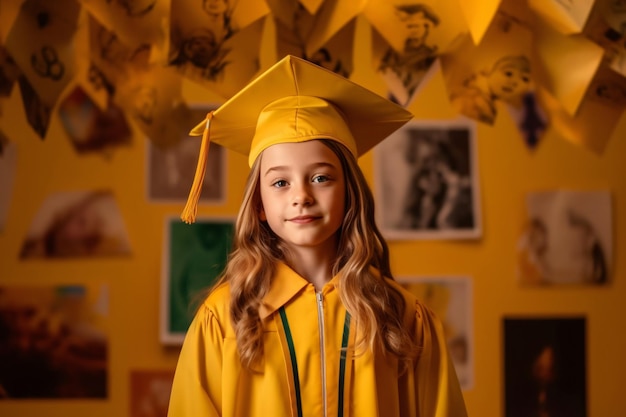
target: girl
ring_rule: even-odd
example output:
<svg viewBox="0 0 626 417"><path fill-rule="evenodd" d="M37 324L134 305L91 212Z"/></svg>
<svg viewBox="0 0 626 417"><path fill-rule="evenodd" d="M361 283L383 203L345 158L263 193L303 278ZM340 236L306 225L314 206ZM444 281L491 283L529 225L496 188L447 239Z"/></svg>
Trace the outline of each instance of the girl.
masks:
<svg viewBox="0 0 626 417"><path fill-rule="evenodd" d="M289 56L277 63L208 117L199 128L204 134L198 169L183 219L192 222L210 139L248 155L251 168L242 205L237 218L233 250L221 278L196 313L183 345L173 384L169 410L169 417L200 416L438 416L467 416L462 395L446 346L441 325L435 315L392 279L387 246L374 222L374 201L356 158L412 118L410 112L333 73L300 59Z"/></svg>

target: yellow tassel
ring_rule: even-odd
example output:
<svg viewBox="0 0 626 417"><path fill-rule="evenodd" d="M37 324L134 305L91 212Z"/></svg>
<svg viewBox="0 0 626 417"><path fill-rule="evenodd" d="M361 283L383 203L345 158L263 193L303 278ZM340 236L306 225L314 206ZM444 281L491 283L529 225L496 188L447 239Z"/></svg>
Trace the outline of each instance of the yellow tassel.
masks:
<svg viewBox="0 0 626 417"><path fill-rule="evenodd" d="M184 222L189 224L195 222L197 212L197 208L205 175L210 141L210 123L214 113L212 111L207 114L205 128L203 132L199 156L197 166L189 196L186 204L181 215L181 218Z"/></svg>

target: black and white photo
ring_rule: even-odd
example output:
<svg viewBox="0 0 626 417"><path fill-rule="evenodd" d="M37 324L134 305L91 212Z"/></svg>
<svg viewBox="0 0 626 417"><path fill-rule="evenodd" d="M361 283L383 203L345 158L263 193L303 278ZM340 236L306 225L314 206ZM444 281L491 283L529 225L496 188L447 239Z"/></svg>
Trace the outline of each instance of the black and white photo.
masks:
<svg viewBox="0 0 626 417"><path fill-rule="evenodd" d="M528 193L526 197L527 220L517 245L517 275L522 285L557 285L572 284L601 285L609 282L612 257L612 230L611 197L609 191L599 190L593 191L554 190Z"/></svg>
<svg viewBox="0 0 626 417"><path fill-rule="evenodd" d="M376 149L375 191L379 209L378 214L379 226L388 239L464 239L481 237L481 224L475 143L475 125L471 120L461 120L439 122L417 121L411 122L391 136Z"/></svg>
<svg viewBox="0 0 626 417"><path fill-rule="evenodd" d="M449 353L462 389L468 390L474 387L474 339L473 335L472 278L465 276L401 276L397 277L399 283L413 294L429 308L433 310L442 323Z"/></svg>
<svg viewBox="0 0 626 417"><path fill-rule="evenodd" d="M146 141L147 151L147 169L146 178L147 198L152 202L183 202L187 199L195 174L201 142L201 137L191 136L184 134L176 144L168 147L159 147L150 141ZM226 153L222 147L215 143L211 143L199 204L217 204L224 201L226 190ZM217 106L190 108L191 115L188 120L202 120L210 110Z"/></svg>

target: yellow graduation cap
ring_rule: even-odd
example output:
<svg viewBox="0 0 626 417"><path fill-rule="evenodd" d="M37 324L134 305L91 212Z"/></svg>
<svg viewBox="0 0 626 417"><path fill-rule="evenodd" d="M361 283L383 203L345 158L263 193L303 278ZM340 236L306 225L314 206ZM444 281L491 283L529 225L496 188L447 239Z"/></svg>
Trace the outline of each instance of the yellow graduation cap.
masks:
<svg viewBox="0 0 626 417"><path fill-rule="evenodd" d="M213 141L229 149L248 156L250 167L264 149L275 144L302 142L317 139L330 139L342 143L357 157L365 153L411 119L413 115L402 107L343 77L303 59L288 55L263 73L214 111L209 113L204 121L199 124L189 133L193 136L203 135L198 164L189 197L181 217L187 224L194 221L206 166L209 142Z"/></svg>

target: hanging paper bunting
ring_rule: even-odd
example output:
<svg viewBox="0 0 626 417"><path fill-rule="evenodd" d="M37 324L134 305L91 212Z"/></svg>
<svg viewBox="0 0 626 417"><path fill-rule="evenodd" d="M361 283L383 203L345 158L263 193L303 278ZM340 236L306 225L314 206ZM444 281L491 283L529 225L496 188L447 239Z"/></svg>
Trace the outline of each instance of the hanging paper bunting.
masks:
<svg viewBox="0 0 626 417"><path fill-rule="evenodd" d="M54 2L43 0L27 0L22 6L14 24L7 38L6 49L20 69L23 75L43 104L49 108L53 107L64 89L74 76L75 72L75 55L73 39L80 10L80 6L73 0L59 0Z"/></svg>
<svg viewBox="0 0 626 417"><path fill-rule="evenodd" d="M310 33L308 35L305 42L306 47L305 51L308 56L312 56L329 42L335 35L358 15L363 10L359 1L325 0L315 15L315 22Z"/></svg>
<svg viewBox="0 0 626 417"><path fill-rule="evenodd" d="M14 0L9 2L3 1L0 7L0 42L4 43L9 32L21 8L22 4L25 0Z"/></svg>
<svg viewBox="0 0 626 417"><path fill-rule="evenodd" d="M565 136L598 152L605 145L587 137L587 126L575 132L562 127L569 118L576 127L589 122L606 110L608 130L617 114L621 114L626 68L626 8L621 0L359 0L352 2L341 0L72 0L0 0L0 97L9 97L18 83L27 119L39 137L45 137L53 109L57 109L72 142L93 141L87 121L82 125L75 123L75 113L88 112L87 120L104 120L120 106L127 118L161 148L179 139L179 121L189 115L180 93L183 76L226 99L241 89L260 70L262 42L275 35L275 48L268 55L298 55L348 78L354 69L353 57L369 60L386 85L389 99L408 107L431 76L441 70L451 102L464 115L491 124L501 112L509 113L530 148L536 147L554 112ZM371 39L364 39L365 51L354 51L356 30L371 28ZM538 84L547 90L539 97L535 95ZM540 108L548 94L549 111ZM369 24L358 27L360 13ZM69 92L61 104L56 106L65 92Z"/></svg>
<svg viewBox="0 0 626 417"><path fill-rule="evenodd" d="M225 43L241 31L269 13L269 9L264 3L247 0L236 2L225 0L187 0L174 2L171 7L170 38L169 61L177 64L185 58L198 67L219 66L223 61L223 56L227 54Z"/></svg>
<svg viewBox="0 0 626 417"><path fill-rule="evenodd" d="M78 153L100 152L108 153L112 148L130 143L132 134L123 111L111 101L105 110L100 109L81 87L77 87L62 100L59 106L59 116L66 132L74 147Z"/></svg>
<svg viewBox="0 0 626 417"><path fill-rule="evenodd" d="M532 150L536 148L549 126L549 115L544 104L540 102L536 91L534 88L523 95L521 103L514 105L506 105L507 109L518 129L527 147Z"/></svg>
<svg viewBox="0 0 626 417"><path fill-rule="evenodd" d="M92 98L96 97L95 101L102 104L101 109L105 108L119 85L135 77L148 70L150 57L150 48L147 44L136 47L132 47L126 44L115 34L109 30L94 18L90 16L88 20L89 57L88 66L83 74L89 94Z"/></svg>
<svg viewBox="0 0 626 417"><path fill-rule="evenodd" d="M438 55L449 48L466 30L465 24L455 1L436 2L429 0L418 3L390 3L379 1L370 2L363 12L374 28L372 35L372 57L374 67L385 81L389 91L389 98L406 107L416 96L424 80L429 76L431 67Z"/></svg>
<svg viewBox="0 0 626 417"><path fill-rule="evenodd" d="M363 14L379 34L386 40L390 47L398 53L414 53L427 47L437 53L445 53L459 37L469 29L459 9L457 0L424 0L412 2L400 1L370 0L363 10Z"/></svg>
<svg viewBox="0 0 626 417"><path fill-rule="evenodd" d="M607 1L601 1L594 7L597 8L611 28L622 36L626 36L626 2L619 0L611 0Z"/></svg>
<svg viewBox="0 0 626 417"><path fill-rule="evenodd" d="M0 46L0 97L9 97L18 78L21 74L20 70L13 59L8 53L4 47Z"/></svg>
<svg viewBox="0 0 626 417"><path fill-rule="evenodd" d="M395 51L375 29L372 33L372 60L377 72L382 78L387 86L389 99L403 106L409 106L418 94L421 88L439 67L435 64L438 57L435 46L429 46L425 44L413 51L407 47L401 54Z"/></svg>
<svg viewBox="0 0 626 417"><path fill-rule="evenodd" d="M299 3L303 5L310 14L316 14L318 11L320 7L325 0L300 0Z"/></svg>
<svg viewBox="0 0 626 417"><path fill-rule="evenodd" d="M532 38L531 31L504 13L498 13L479 46L475 46L468 35L453 52L441 56L442 70L452 105L462 114L488 124L493 124L498 113L498 109L502 103L519 109L524 103L524 96L533 90L533 81L531 44Z"/></svg>
<svg viewBox="0 0 626 417"><path fill-rule="evenodd" d="M52 110L61 93L74 76L75 70L74 34L80 10L79 6L72 0L61 0L54 2L39 0L27 0L21 4L13 25L7 36L6 49L2 64L3 91L9 94L12 88L13 80L17 79L27 122L41 139L45 138L51 118Z"/></svg>
<svg viewBox="0 0 626 417"><path fill-rule="evenodd" d="M135 49L144 44L161 45L165 40L165 29L162 24L166 21L170 2L166 0L78 0L92 16L110 31L114 33L123 43Z"/></svg>
<svg viewBox="0 0 626 417"><path fill-rule="evenodd" d="M46 104L37 93L29 82L24 76L20 76L18 80L24 111L28 124L32 127L35 132L41 139L45 138L49 125L53 106Z"/></svg>
<svg viewBox="0 0 626 417"><path fill-rule="evenodd" d="M244 86L259 69L259 54L263 25L262 18L270 11L264 3L252 1L242 1L232 4L227 1L188 1L173 2L171 12L170 45L168 56L169 65L175 66L182 75L227 98Z"/></svg>
<svg viewBox="0 0 626 417"><path fill-rule="evenodd" d="M271 10L276 27L277 53L280 58L287 53L291 53L296 56L304 58L306 55L306 41L315 24L315 15L310 13L307 9L297 2L285 0L267 0Z"/></svg>
<svg viewBox="0 0 626 417"><path fill-rule="evenodd" d="M182 125L181 121L188 109L183 103L181 89L182 80L174 68L155 66L148 71L119 86L116 91L115 102L123 108L131 119L139 128L156 146L165 147L174 144L181 137L180 132Z"/></svg>
<svg viewBox="0 0 626 417"><path fill-rule="evenodd" d="M301 51L294 55L309 59L324 49L321 54L331 55L330 60L335 61L342 59L346 60L347 56L343 52L348 46L353 44L353 40L346 39L350 34L354 34L354 25L340 35L337 34L350 23L354 23L355 17L361 12L362 8L359 2L348 2L336 0L325 0L316 13L312 13L301 4L288 0L268 0L268 4L276 21L277 31L278 52L281 57L286 50ZM332 49L328 47L332 38L335 45ZM341 57L337 57L338 53Z"/></svg>
<svg viewBox="0 0 626 417"><path fill-rule="evenodd" d="M575 115L592 80L602 61L604 52L602 48L582 35L564 35L553 29L546 24L538 20L534 26L534 46L539 60L543 69L541 84L548 90L570 115Z"/></svg>
<svg viewBox="0 0 626 417"><path fill-rule="evenodd" d="M188 38L181 41L175 56L171 57L170 64L174 66L184 77L194 81L221 96L225 98L229 98L243 87L259 71L259 52L264 22L262 19L241 30L219 46L213 45L205 29L197 28L195 32L189 33Z"/></svg>
<svg viewBox="0 0 626 417"><path fill-rule="evenodd" d="M584 28L596 0L528 0L529 8L548 22L558 31L564 34L569 34L580 33Z"/></svg>
<svg viewBox="0 0 626 417"><path fill-rule="evenodd" d="M463 13L464 15L474 44L479 44L490 25L496 13L500 6L501 0L459 0L458 5Z"/></svg>
<svg viewBox="0 0 626 417"><path fill-rule="evenodd" d="M612 19L613 27L609 23L610 17L617 17L608 14L606 9L603 10L599 7L595 7L583 32L587 37L604 49L604 63L610 68L623 76L626 76L626 13L621 14L621 18L624 19L623 27L617 24L618 19Z"/></svg>
<svg viewBox="0 0 626 417"><path fill-rule="evenodd" d="M285 0L265 0L271 12L271 15L276 22L280 22L283 26L299 35L298 38L300 44L304 44L305 38L310 32L314 21L314 13L310 11L297 1Z"/></svg>
<svg viewBox="0 0 626 417"><path fill-rule="evenodd" d="M79 86L101 110L105 109L108 101L112 98L113 93L103 88L103 83L95 83L92 71L94 68L91 57L90 33L91 27L91 21L95 21L92 16L88 14L84 14L85 19L83 19L77 29L75 36L75 44L76 56L81 58L77 59L76 70L76 74L74 78L74 84Z"/></svg>
<svg viewBox="0 0 626 417"><path fill-rule="evenodd" d="M520 33L518 37L522 38L526 49L522 54L524 58L520 59L518 69L524 68L524 74L529 77L526 91L521 93L518 97L511 100L505 100L505 106L518 129L527 147L532 150L536 148L544 135L549 125L549 116L544 105L540 102L535 88L539 83L541 71L542 70L533 48L534 38L533 23L535 19L526 2L522 2L515 0L503 0L498 13L509 19L503 25L509 24L516 27ZM503 73L509 77L513 77L515 73L515 68L509 68Z"/></svg>
<svg viewBox="0 0 626 417"><path fill-rule="evenodd" d="M270 10L267 4L264 2L256 0L203 0L203 6L206 10L208 4L223 4L227 9L225 13L229 13L232 27L236 30L241 30L245 28L249 25L268 15ZM222 6L217 6L220 12L222 11Z"/></svg>
<svg viewBox="0 0 626 417"><path fill-rule="evenodd" d="M541 101L546 104L550 115L551 125L556 132L565 139L599 155L603 153L607 144L624 112L626 101L626 87L623 83L615 83L614 74L611 70L602 69L595 78L575 116L564 109L560 102L545 89L540 89ZM606 78L606 74L611 74Z"/></svg>
<svg viewBox="0 0 626 417"><path fill-rule="evenodd" d="M586 95L586 100L596 100L608 106L623 110L626 106L626 78L614 72L607 66L601 66L591 83Z"/></svg>
<svg viewBox="0 0 626 417"><path fill-rule="evenodd" d="M310 55L307 54L306 59L316 64L332 71L348 79L352 73L354 67L353 62L353 49L356 25L356 20L354 19L345 25L333 36L327 41L325 45Z"/></svg>
<svg viewBox="0 0 626 417"><path fill-rule="evenodd" d="M319 49L311 54L307 53L305 44L306 34L301 30L310 30L315 24L316 16L310 14L300 5L292 22L288 25L277 19L275 21L276 29L277 54L281 57L289 54L301 57L347 78L349 77L353 69L352 57L356 23L355 18L346 24Z"/></svg>

